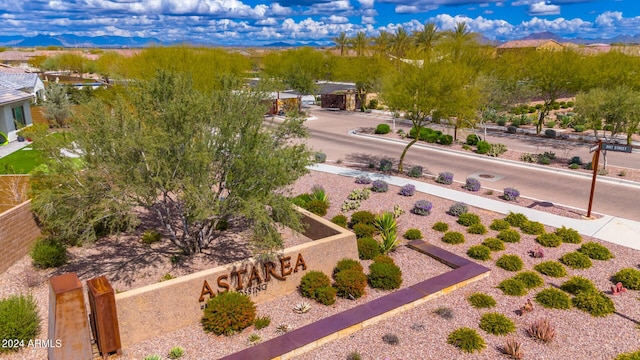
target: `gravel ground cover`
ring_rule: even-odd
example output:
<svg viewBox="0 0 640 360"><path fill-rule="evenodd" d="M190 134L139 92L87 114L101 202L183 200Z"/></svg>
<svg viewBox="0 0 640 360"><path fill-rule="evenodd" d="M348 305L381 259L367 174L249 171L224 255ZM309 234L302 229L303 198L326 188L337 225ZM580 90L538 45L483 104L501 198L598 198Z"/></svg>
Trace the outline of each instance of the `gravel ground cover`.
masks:
<svg viewBox="0 0 640 360"><path fill-rule="evenodd" d="M581 244L563 244L556 248L545 248L544 259L531 258L528 253L536 247L535 236L523 234L520 243L508 243L505 250L492 253L492 259L479 262L493 270L489 277L436 299L343 339L332 342L297 358L304 359L344 359L355 350L365 359L499 359L504 357L499 350L507 338L514 338L522 343L526 359L613 359L617 354L640 349L639 328L640 314L638 291L629 291L616 297L610 294L611 276L620 269L628 267L637 268L640 263L640 252L603 242L616 257L610 261L595 261L592 268L581 270L567 269L568 276L561 278L543 277L546 285L529 291L526 296L506 296L497 287L500 282L516 274L497 268L494 261L503 254L516 254L524 261L524 270L529 270L542 261L559 259L562 255L577 249ZM198 324L132 346L121 359L141 359L150 354L166 355L173 346L185 348L185 359L215 359L250 346L248 336L255 333L264 341L276 337L278 325L288 325L293 329L375 299L388 293L368 288L365 296L357 300L339 299L333 306L325 306L303 298L295 293L258 305L258 314L271 316L271 325L258 331L251 327L238 334L228 337L205 334ZM497 234L493 229L482 235L467 234L465 227L456 223L454 218L446 213L453 201L418 193L409 197L398 195L399 188L390 186L388 193L373 193L369 199L362 201L361 209L375 212L390 211L397 205L406 212L398 219L400 236L409 228L419 228L426 240L465 258L469 247ZM595 318L575 308L568 310L548 310L534 302L534 311L520 316L516 311L543 288L558 287L572 275L586 276L615 303L616 313L602 318ZM117 272L117 267L107 268L108 263L126 264L134 263L136 258L126 257L136 252L131 239L115 238L94 245L72 250L72 260L67 269L76 268L83 281L108 271ZM0 277L0 298L11 294L31 292L37 300L43 320L42 339L46 336L48 293L47 277L60 271L36 271L31 266L29 257L25 258ZM167 272L177 275L198 270L194 260L172 266L168 260L172 253L168 250L159 252L157 259L139 268L123 267L114 287L121 290L159 281ZM295 183L293 194L308 192L315 185L325 186L331 203L326 219L339 214L341 205L351 190L368 186L355 184L354 179L312 171ZM449 270L445 265L402 246L391 255L403 271L403 288ZM480 353L467 354L446 343L448 334L463 326L476 329L488 346ZM486 312L499 312L514 321L517 331L507 336L490 335L479 328L479 318ZM533 320L547 318L556 327L556 339L548 344L538 342L527 336L524 330ZM438 221L448 222L450 230L462 232L466 240L464 244L448 245L441 241L442 234L431 228ZM476 291L492 295L498 304L492 309L477 310L468 303L467 297ZM10 356L6 359L45 359L46 351L42 349L26 349ZM433 208L428 216L419 216L409 212L416 200L427 200L433 203ZM488 228L492 220L503 216L486 210L470 208ZM303 301L309 302L313 307L307 314L295 314L292 307ZM454 316L448 320L433 311L445 306ZM399 342L396 346L382 341L385 334L397 335ZM289 240L294 243L305 239L293 237ZM370 262L362 261L366 272ZM582 241L599 241L585 237ZM108 250L108 257L99 255Z"/></svg>

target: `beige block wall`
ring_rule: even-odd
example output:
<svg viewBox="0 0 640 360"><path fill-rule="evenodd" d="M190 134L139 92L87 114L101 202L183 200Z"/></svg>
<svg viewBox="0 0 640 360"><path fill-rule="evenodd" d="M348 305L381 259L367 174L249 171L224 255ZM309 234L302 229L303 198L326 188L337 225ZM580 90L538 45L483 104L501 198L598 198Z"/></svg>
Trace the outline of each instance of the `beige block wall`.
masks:
<svg viewBox="0 0 640 360"><path fill-rule="evenodd" d="M30 208L30 201L27 201L0 214L0 250L0 273L4 272L25 255L29 253L34 242L42 234L35 221Z"/></svg>
<svg viewBox="0 0 640 360"><path fill-rule="evenodd" d="M203 313L202 308L206 301L199 302L205 280L213 292L224 291L218 284L218 279L223 275L222 282L228 284L233 291L237 289L237 276L232 272L246 270L242 277L242 291L247 290L247 283L254 267L261 283L254 277L251 288L261 290L249 294L254 302L261 303L295 291L303 275L312 270L318 270L330 275L338 260L346 257L358 259L357 244L354 234L312 214L302 211L306 216L305 223L310 225L305 235L316 240L318 234L327 234L327 237L286 249L277 258L272 261L274 265L269 267L275 275L270 276L270 281L266 281L265 265L254 259L218 267L171 280L116 294L116 303L123 350L131 345L162 334L199 323ZM283 267L285 273L292 272L282 277ZM285 279L277 279L275 274ZM209 295L205 293L204 298L208 299ZM304 261L305 269L300 260Z"/></svg>

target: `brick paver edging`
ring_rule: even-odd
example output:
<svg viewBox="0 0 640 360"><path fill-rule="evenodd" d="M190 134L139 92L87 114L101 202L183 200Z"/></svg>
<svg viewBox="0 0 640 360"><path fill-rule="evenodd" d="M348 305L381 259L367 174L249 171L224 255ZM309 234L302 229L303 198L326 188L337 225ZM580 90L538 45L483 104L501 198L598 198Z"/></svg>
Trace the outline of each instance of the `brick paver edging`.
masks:
<svg viewBox="0 0 640 360"><path fill-rule="evenodd" d="M228 360L288 359L312 350L334 340L348 336L357 331L422 304L430 300L488 276L490 269L421 240L411 241L407 246L425 254L453 268L453 270L437 276L348 310L315 322L275 338L222 358Z"/></svg>

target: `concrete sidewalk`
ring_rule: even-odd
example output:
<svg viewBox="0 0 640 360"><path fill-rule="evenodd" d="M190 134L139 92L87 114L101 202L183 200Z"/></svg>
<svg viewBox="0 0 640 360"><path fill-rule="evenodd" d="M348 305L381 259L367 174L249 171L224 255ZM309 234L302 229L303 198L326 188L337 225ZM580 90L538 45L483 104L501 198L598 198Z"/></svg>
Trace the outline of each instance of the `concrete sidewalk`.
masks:
<svg viewBox="0 0 640 360"><path fill-rule="evenodd" d="M511 212L523 213L531 220L555 227L565 226L576 230L581 234L634 249L640 250L640 222L622 218L605 215L598 219L579 219L569 218L505 202L485 198L469 192L460 191L411 179L362 171L324 164L316 164L310 167L311 170L335 174L343 176L356 177L362 175L366 175L375 180L380 179L397 186L402 186L406 184L413 184L417 191L458 202L463 202L471 206L493 211L505 215Z"/></svg>
<svg viewBox="0 0 640 360"><path fill-rule="evenodd" d="M31 142L25 141L23 142L13 141L4 146L0 146L0 158L4 157L27 146L31 144Z"/></svg>

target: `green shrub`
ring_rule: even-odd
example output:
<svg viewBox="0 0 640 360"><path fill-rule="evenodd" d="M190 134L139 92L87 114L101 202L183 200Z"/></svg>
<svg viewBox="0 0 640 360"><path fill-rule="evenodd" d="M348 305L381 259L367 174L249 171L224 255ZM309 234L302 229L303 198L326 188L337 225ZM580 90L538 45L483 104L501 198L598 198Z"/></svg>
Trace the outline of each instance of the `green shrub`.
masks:
<svg viewBox="0 0 640 360"><path fill-rule="evenodd" d="M467 255L472 258L475 259L483 261L487 260L491 258L491 249L484 245L477 245L470 247L467 251Z"/></svg>
<svg viewBox="0 0 640 360"><path fill-rule="evenodd" d="M369 237L373 237L376 231L376 227L374 225L362 223L358 223L353 226L353 229L352 229L355 234L357 238Z"/></svg>
<svg viewBox="0 0 640 360"><path fill-rule="evenodd" d="M580 291L598 291L595 285L590 279L579 276L574 276L567 280L561 285L561 289L573 295L577 295Z"/></svg>
<svg viewBox="0 0 640 360"><path fill-rule="evenodd" d="M363 271L363 267L361 263L357 260L346 258L342 258L344 259L339 260L336 265L333 271L334 278L336 274L341 271L350 269L354 269L359 271Z"/></svg>
<svg viewBox="0 0 640 360"><path fill-rule="evenodd" d="M484 154L488 153L491 147L491 146L488 142L484 141L479 141L476 145L476 152L479 154Z"/></svg>
<svg viewBox="0 0 640 360"><path fill-rule="evenodd" d="M503 219L508 222L511 226L520 228L524 223L528 221L527 217L524 214L511 212Z"/></svg>
<svg viewBox="0 0 640 360"><path fill-rule="evenodd" d="M617 282L621 282L626 289L636 290L640 290L640 270L633 268L625 268L618 271L613 277L613 281L617 283Z"/></svg>
<svg viewBox="0 0 640 360"><path fill-rule="evenodd" d="M482 243L482 245L486 246L492 251L500 251L505 249L505 246L503 241L499 239L495 238L486 238Z"/></svg>
<svg viewBox="0 0 640 360"><path fill-rule="evenodd" d="M500 231L505 230L510 228L510 223L503 219L494 219L489 227L491 230Z"/></svg>
<svg viewBox="0 0 640 360"><path fill-rule="evenodd" d="M481 317L479 327L483 330L494 335L505 335L512 332L516 330L514 323L508 318L504 315L499 313L486 313Z"/></svg>
<svg viewBox="0 0 640 360"><path fill-rule="evenodd" d="M173 347L169 352L168 357L171 359L177 359L181 358L184 354L184 349L180 347Z"/></svg>
<svg viewBox="0 0 640 360"><path fill-rule="evenodd" d="M536 294L535 299L536 301L546 308L559 309L570 309L571 305L571 298L567 294L562 291L555 288L548 288L543 290Z"/></svg>
<svg viewBox="0 0 640 360"><path fill-rule="evenodd" d="M545 229L543 224L539 222L531 221L525 221L520 227L523 233L531 235L538 235L543 234L545 233Z"/></svg>
<svg viewBox="0 0 640 360"><path fill-rule="evenodd" d="M315 162L319 163L323 163L325 162L327 157L325 153L321 152L316 152L314 155Z"/></svg>
<svg viewBox="0 0 640 360"><path fill-rule="evenodd" d="M449 334L447 339L447 343L454 346L458 348L463 352L472 353L476 351L481 352L486 346L486 345L482 337L478 334L476 330L467 327L463 327L453 331L453 332Z"/></svg>
<svg viewBox="0 0 640 360"><path fill-rule="evenodd" d="M258 330L265 328L270 325L271 319L268 315L264 315L266 316L257 317L254 322L255 329Z"/></svg>
<svg viewBox="0 0 640 360"><path fill-rule="evenodd" d="M520 241L521 237L519 232L513 229L507 229L500 231L495 237L504 242L512 243L516 243Z"/></svg>
<svg viewBox="0 0 640 360"><path fill-rule="evenodd" d="M315 300L325 305L331 305L335 303L337 294L337 290L333 287L329 286L325 286L315 289Z"/></svg>
<svg viewBox="0 0 640 360"><path fill-rule="evenodd" d="M572 252L564 254L559 260L563 264L573 269L586 269L592 267L592 262L590 258L586 255L576 251L577 252Z"/></svg>
<svg viewBox="0 0 640 360"><path fill-rule="evenodd" d="M315 299L315 292L317 288L329 286L331 285L331 280L327 275L320 271L313 270L308 272L301 278L300 289L301 295L308 298Z"/></svg>
<svg viewBox="0 0 640 360"><path fill-rule="evenodd" d="M323 216L326 215L329 206L328 202L316 199L311 199L306 205L306 209L312 213L313 213L319 216Z"/></svg>
<svg viewBox="0 0 640 360"><path fill-rule="evenodd" d="M410 228L412 229L408 229L404 234L404 238L405 238L408 240L416 240L424 238L420 230L415 228Z"/></svg>
<svg viewBox="0 0 640 360"><path fill-rule="evenodd" d="M305 209L307 208L307 204L311 201L311 195L307 193L303 193L298 195L291 199L291 200L295 205Z"/></svg>
<svg viewBox="0 0 640 360"><path fill-rule="evenodd" d="M513 279L522 282L526 288L531 289L542 286L544 284L544 280L536 272L530 271L523 271L514 276Z"/></svg>
<svg viewBox="0 0 640 360"><path fill-rule="evenodd" d="M153 355L149 355L144 357L143 360L162 360L162 357L160 355L154 354Z"/></svg>
<svg viewBox="0 0 640 360"><path fill-rule="evenodd" d="M478 215L471 213L463 213L458 216L458 218L457 222L461 225L466 226L470 226L474 224L478 224L482 222L481 221Z"/></svg>
<svg viewBox="0 0 640 360"><path fill-rule="evenodd" d="M372 213L368 211L356 211L358 212L354 212L351 216L351 220L350 224L352 228L357 224L360 223L372 225L375 223L375 215Z"/></svg>
<svg viewBox="0 0 640 360"><path fill-rule="evenodd" d="M482 140L478 135L474 134L469 134L466 139L466 144L471 146L475 146L477 145L478 141Z"/></svg>
<svg viewBox="0 0 640 360"><path fill-rule="evenodd" d="M241 331L254 323L256 315L256 307L252 300L247 295L233 291L228 291L219 294L208 301L201 321L203 328L206 332L212 332L217 335L229 335Z"/></svg>
<svg viewBox="0 0 640 360"><path fill-rule="evenodd" d="M640 350L637 351L619 354L618 356L616 356L614 360L640 360Z"/></svg>
<svg viewBox="0 0 640 360"><path fill-rule="evenodd" d="M543 246L548 247L557 247L561 245L562 243L562 238L553 233L545 233L536 237L536 242Z"/></svg>
<svg viewBox="0 0 640 360"><path fill-rule="evenodd" d="M441 232L447 232L449 228L449 226L447 223L443 222L437 222L433 225L432 229Z"/></svg>
<svg viewBox="0 0 640 360"><path fill-rule="evenodd" d="M141 242L147 245L158 242L162 239L162 235L158 232L154 230L146 230L143 234L141 238Z"/></svg>
<svg viewBox="0 0 640 360"><path fill-rule="evenodd" d="M517 255L507 254L500 257L496 262L496 266L497 266L507 271L520 271L524 265L522 259Z"/></svg>
<svg viewBox="0 0 640 360"><path fill-rule="evenodd" d="M34 266L41 268L46 268L59 267L67 262L67 252L65 246L58 240L51 238L45 238L43 239L38 239L35 243L33 248L30 254L32 258Z"/></svg>
<svg viewBox="0 0 640 360"><path fill-rule="evenodd" d="M369 267L368 283L374 288L386 290L398 289L402 283L402 273L399 267L395 264L384 262L374 262Z"/></svg>
<svg viewBox="0 0 640 360"><path fill-rule="evenodd" d="M457 202L457 203L451 205L447 213L450 215L458 217L462 214L466 213L468 212L468 208L466 204L461 202Z"/></svg>
<svg viewBox="0 0 640 360"><path fill-rule="evenodd" d="M566 276L566 271L564 267L559 263L555 261L546 261L538 264L534 266L534 269L544 275L557 278L558 277L562 277Z"/></svg>
<svg viewBox="0 0 640 360"><path fill-rule="evenodd" d="M391 130L390 126L387 124L378 124L375 130L375 134L388 134Z"/></svg>
<svg viewBox="0 0 640 360"><path fill-rule="evenodd" d="M373 262L379 263L383 263L394 264L395 266L395 261L389 256L384 254L380 254L373 258Z"/></svg>
<svg viewBox="0 0 640 360"><path fill-rule="evenodd" d="M578 251L586 255L590 258L596 260L608 260L614 257L610 250L604 246L598 243L594 242L589 242L582 244Z"/></svg>
<svg viewBox="0 0 640 360"><path fill-rule="evenodd" d="M26 347L29 341L34 339L39 335L40 331L41 318L38 313L37 303L31 295L12 295L7 298L0 300L0 340L5 340L13 342L7 344L3 343L0 347L0 354L15 351L19 351L22 347ZM25 344L20 347L20 343Z"/></svg>
<svg viewBox="0 0 640 360"><path fill-rule="evenodd" d="M603 317L615 312L615 306L612 300L604 294L598 291L581 291L572 300L572 302L575 307L588 313L595 317Z"/></svg>
<svg viewBox="0 0 640 360"><path fill-rule="evenodd" d="M410 177L414 178L418 178L422 177L423 173L423 167L421 166L415 166L411 167L407 174Z"/></svg>
<svg viewBox="0 0 640 360"><path fill-rule="evenodd" d="M475 223L477 224L473 224L468 227L467 232L471 234L479 234L481 235L486 234L487 230L485 226L484 225L480 223Z"/></svg>
<svg viewBox="0 0 640 360"><path fill-rule="evenodd" d="M335 282L334 286L337 291L337 295L343 298L352 299L357 299L364 295L367 282L367 277L364 272L353 269L348 269L338 273L334 276Z"/></svg>
<svg viewBox="0 0 640 360"><path fill-rule="evenodd" d="M491 308L496 306L496 301L492 296L482 293L474 293L468 297L468 300L474 308Z"/></svg>
<svg viewBox="0 0 640 360"><path fill-rule="evenodd" d="M357 242L359 258L365 260L369 260L380 254L380 246L378 242L371 237L363 237L357 239Z"/></svg>
<svg viewBox="0 0 640 360"><path fill-rule="evenodd" d="M459 233L460 232L449 231L444 234L442 238L442 241L448 244L452 244L452 245L464 243L465 239L463 234Z"/></svg>
<svg viewBox="0 0 640 360"><path fill-rule="evenodd" d="M572 243L577 244L581 243L582 239L580 235L576 230L571 228L567 228L564 226L560 227L562 228L557 228L555 232L555 234L561 238L564 243Z"/></svg>
<svg viewBox="0 0 640 360"><path fill-rule="evenodd" d="M347 223L348 223L347 217L341 214L334 216L330 221L335 224L345 228L347 227Z"/></svg>
<svg viewBox="0 0 640 360"><path fill-rule="evenodd" d="M528 291L524 284L521 282L512 278L502 280L498 286L499 289L502 290L505 295L514 296L522 296L526 295Z"/></svg>

